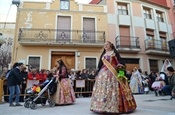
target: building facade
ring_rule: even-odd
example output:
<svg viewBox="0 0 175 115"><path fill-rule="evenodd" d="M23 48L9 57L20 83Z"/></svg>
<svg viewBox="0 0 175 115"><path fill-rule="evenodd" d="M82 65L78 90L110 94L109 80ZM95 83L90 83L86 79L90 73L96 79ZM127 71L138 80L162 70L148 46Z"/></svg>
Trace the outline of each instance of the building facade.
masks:
<svg viewBox="0 0 175 115"><path fill-rule="evenodd" d="M169 52L168 41L174 38L174 20L173 13L170 8L173 8L173 1L169 0L106 0L108 11L107 18L108 16L108 34L107 38L115 43L116 47L120 53L122 57L126 63L127 69L131 71L135 67L141 68L144 71L148 71L148 73L151 71L159 72L160 71L165 59L169 59L173 66L175 65L175 58L171 57Z"/></svg>
<svg viewBox="0 0 175 115"><path fill-rule="evenodd" d="M31 2L30 0L26 0L20 4L18 8L16 26L14 47L13 50L12 62L21 61L39 69L50 69L54 67L57 60L62 59L66 64L69 69L73 68L77 70L85 69L96 69L100 55L103 49L104 42L108 40L114 43L121 55L127 66L127 70L131 71L135 67L141 68L144 71L148 71L148 73L152 71L159 72L165 59L169 59L173 66L175 66L175 59L171 57L169 52L168 41L175 37L175 17L174 13L173 0L93 0L88 4L79 4L71 0L51 0L51 2Z"/></svg>
<svg viewBox="0 0 175 115"><path fill-rule="evenodd" d="M80 70L86 68L91 70L97 68L98 60L103 48L104 42L106 41L107 31L107 7L104 5L89 5L79 4L71 0L51 0L51 2L36 2L29 0L25 0L19 4L17 14L16 25L15 38L12 59L12 63L19 61L32 66L38 69L50 69L54 67L59 59L63 60L68 68L69 69L73 69Z"/></svg>

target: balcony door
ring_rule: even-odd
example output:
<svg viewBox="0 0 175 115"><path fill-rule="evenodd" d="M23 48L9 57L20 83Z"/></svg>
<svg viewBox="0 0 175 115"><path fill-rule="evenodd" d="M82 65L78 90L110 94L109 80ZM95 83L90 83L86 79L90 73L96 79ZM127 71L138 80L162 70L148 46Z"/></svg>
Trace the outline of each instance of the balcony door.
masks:
<svg viewBox="0 0 175 115"><path fill-rule="evenodd" d="M71 17L69 16L58 16L57 21L57 34L56 41L59 42L66 41L70 41L71 37Z"/></svg>
<svg viewBox="0 0 175 115"><path fill-rule="evenodd" d="M167 50L167 41L166 43L167 39L166 41L167 36L166 38L166 33L160 32L159 33L160 38L161 42L160 40L160 46L162 50Z"/></svg>
<svg viewBox="0 0 175 115"><path fill-rule="evenodd" d="M95 42L95 18L83 18L83 31L82 36L83 42L91 42L91 43Z"/></svg>
<svg viewBox="0 0 175 115"><path fill-rule="evenodd" d="M131 45L130 31L130 27L126 26L121 26L119 27L120 35L120 46L123 47L130 47Z"/></svg>

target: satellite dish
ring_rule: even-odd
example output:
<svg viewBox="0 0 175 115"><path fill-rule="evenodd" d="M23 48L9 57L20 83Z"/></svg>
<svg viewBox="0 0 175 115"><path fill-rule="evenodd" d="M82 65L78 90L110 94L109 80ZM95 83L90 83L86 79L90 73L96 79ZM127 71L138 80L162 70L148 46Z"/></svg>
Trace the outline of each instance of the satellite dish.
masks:
<svg viewBox="0 0 175 115"><path fill-rule="evenodd" d="M17 8L20 4L20 0L12 0L12 4L17 6Z"/></svg>

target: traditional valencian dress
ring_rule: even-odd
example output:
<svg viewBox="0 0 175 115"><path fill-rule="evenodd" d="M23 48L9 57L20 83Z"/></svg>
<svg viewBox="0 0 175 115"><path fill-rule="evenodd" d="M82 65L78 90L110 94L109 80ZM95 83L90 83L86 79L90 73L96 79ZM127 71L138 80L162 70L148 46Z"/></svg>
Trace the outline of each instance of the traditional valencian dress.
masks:
<svg viewBox="0 0 175 115"><path fill-rule="evenodd" d="M52 100L58 105L69 104L71 104L75 102L75 94L72 86L71 83L70 79L67 77L66 68L64 67L62 68L62 72L60 75L58 71L57 73L59 77L57 88L57 89L56 93L52 96Z"/></svg>
<svg viewBox="0 0 175 115"><path fill-rule="evenodd" d="M124 73L120 72L117 73L116 69L115 69L119 63L116 56L115 57L115 53L112 54L107 56L106 56L102 59L103 63L103 65L100 70L97 76L96 77L96 81L93 88L92 96L91 101L91 105L90 110L95 112L104 113L126 113L131 112L136 109L136 103L134 98L129 87L126 77L122 77L124 76ZM122 74L120 77L118 73Z"/></svg>
<svg viewBox="0 0 175 115"><path fill-rule="evenodd" d="M130 81L130 85L129 83L132 93L137 94L139 94L144 93L144 89L142 83L142 78L138 70L134 71L136 72L132 72L132 75Z"/></svg>

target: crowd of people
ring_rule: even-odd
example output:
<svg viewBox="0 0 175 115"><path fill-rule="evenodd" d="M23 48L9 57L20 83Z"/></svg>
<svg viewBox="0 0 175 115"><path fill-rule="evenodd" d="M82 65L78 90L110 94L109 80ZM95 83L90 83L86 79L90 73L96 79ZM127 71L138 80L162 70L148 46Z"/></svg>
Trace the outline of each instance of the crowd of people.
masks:
<svg viewBox="0 0 175 115"><path fill-rule="evenodd" d="M160 72L151 72L149 75L146 70L143 74L142 70L135 67L132 72L127 71L126 76L128 78L130 87L133 94L144 94L144 93L148 94L150 90L155 92L155 96L159 96L172 95L174 95L170 93L173 93L175 88L175 80L174 75L175 77L175 71L168 59L166 59L164 63Z"/></svg>
<svg viewBox="0 0 175 115"><path fill-rule="evenodd" d="M101 113L125 113L132 112L136 109L137 105L135 100L133 94L141 94L145 93L148 94L150 90L155 91L155 95L175 95L175 71L173 67L165 60L165 64L162 68L161 72L157 73L152 72L148 75L147 71L143 73L142 70L135 67L132 72L126 71L126 66L122 59L120 55L111 42L107 41L104 45L104 49L100 57L97 70L88 71L87 69L83 69L82 71L68 70L66 66L62 60L57 60L57 66L50 70L42 69L39 71L35 68L26 68L23 63L15 63L10 71L4 68L0 78L4 80L4 87L3 85L4 95L10 94L9 95L8 99L5 95L4 100L9 102L9 106L21 106L20 101L24 101L24 96L19 94L25 94L25 89L31 87L35 84L43 84L47 79L55 77L57 82L55 93L51 97L55 104L59 105L72 104L75 102L76 98L72 83L73 80L83 80L81 79L89 80L94 79L95 81L92 91L91 98L90 110L94 112ZM13 104L14 100L14 94L15 96L15 100L16 104Z"/></svg>

